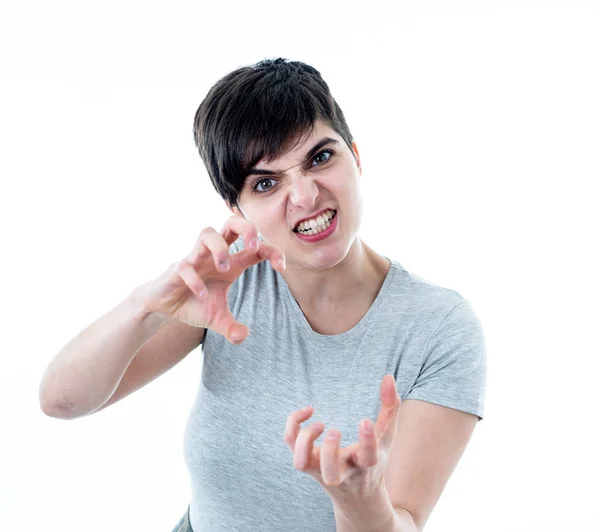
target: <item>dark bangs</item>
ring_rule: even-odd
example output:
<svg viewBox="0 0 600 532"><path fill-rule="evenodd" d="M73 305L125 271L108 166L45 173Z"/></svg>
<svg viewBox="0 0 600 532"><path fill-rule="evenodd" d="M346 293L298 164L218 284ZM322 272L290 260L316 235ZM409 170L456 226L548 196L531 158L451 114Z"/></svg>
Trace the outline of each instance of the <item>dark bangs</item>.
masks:
<svg viewBox="0 0 600 532"><path fill-rule="evenodd" d="M266 60L249 67L243 67L225 76L212 87L196 113L194 121L194 138L215 189L227 201L234 207L250 169L263 159L268 162L294 148L306 135L311 133L317 119L322 119L342 136L350 148L352 139L341 110L329 92L329 88L316 69L300 62L289 62L281 58L274 60Z"/></svg>

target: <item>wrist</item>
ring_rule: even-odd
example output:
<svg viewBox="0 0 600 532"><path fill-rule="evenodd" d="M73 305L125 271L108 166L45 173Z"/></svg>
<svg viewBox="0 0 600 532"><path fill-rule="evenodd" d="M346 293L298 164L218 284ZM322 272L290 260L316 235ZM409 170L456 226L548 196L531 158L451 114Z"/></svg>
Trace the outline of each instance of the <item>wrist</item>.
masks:
<svg viewBox="0 0 600 532"><path fill-rule="evenodd" d="M346 496L342 498L333 500L338 530L363 530L374 531L389 530L393 528L393 524L395 520L395 512L390 500L389 495L383 484L382 486L369 495L360 495Z"/></svg>
<svg viewBox="0 0 600 532"><path fill-rule="evenodd" d="M127 299L127 302L136 322L140 323L153 329L158 329L163 325L175 319L172 316L154 311L148 306L145 289L146 285L144 284L134 289Z"/></svg>

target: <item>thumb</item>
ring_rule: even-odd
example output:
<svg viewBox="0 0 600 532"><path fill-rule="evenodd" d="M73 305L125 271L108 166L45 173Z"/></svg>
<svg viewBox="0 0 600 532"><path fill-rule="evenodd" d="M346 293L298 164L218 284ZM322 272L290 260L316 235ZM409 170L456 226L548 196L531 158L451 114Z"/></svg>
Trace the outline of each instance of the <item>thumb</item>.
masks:
<svg viewBox="0 0 600 532"><path fill-rule="evenodd" d="M382 437L386 445L391 445L396 433L398 420L399 410L402 402L397 390L394 375L389 373L383 379L380 390L380 396L382 404L381 419L379 420Z"/></svg>
<svg viewBox="0 0 600 532"><path fill-rule="evenodd" d="M231 343L237 345L242 343L247 337L249 333L249 328L236 320L227 306L225 304L225 307L221 313L216 317L210 329L226 338Z"/></svg>
<svg viewBox="0 0 600 532"><path fill-rule="evenodd" d="M236 321L229 327L229 328L226 334L224 335L230 343L237 345L241 344L245 340L249 334L249 328L245 325Z"/></svg>

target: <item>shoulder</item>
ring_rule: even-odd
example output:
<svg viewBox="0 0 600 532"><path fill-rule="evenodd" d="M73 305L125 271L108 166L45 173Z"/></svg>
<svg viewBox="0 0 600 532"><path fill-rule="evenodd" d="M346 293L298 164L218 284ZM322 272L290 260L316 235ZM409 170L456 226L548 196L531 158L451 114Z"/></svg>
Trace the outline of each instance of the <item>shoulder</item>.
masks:
<svg viewBox="0 0 600 532"><path fill-rule="evenodd" d="M451 311L464 302L468 305L467 301L457 290L437 284L405 268L397 261L391 259L393 274L388 291L388 299L394 307L399 308L414 317L419 317L428 321L434 321L441 322Z"/></svg>

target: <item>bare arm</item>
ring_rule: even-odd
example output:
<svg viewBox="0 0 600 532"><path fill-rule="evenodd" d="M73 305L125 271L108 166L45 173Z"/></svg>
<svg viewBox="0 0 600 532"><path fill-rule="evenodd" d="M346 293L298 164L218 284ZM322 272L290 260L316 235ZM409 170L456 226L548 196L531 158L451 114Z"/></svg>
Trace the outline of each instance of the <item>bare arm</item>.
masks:
<svg viewBox="0 0 600 532"><path fill-rule="evenodd" d="M174 365L199 344L204 336L205 329L184 324L166 316L147 311L136 289L128 297L81 332L67 344L60 351L50 362L41 380L39 391L40 408L49 416L65 419L72 419L84 416L105 407L119 388L119 395L113 402L139 388ZM146 367L142 368L143 360L147 360Z"/></svg>
<svg viewBox="0 0 600 532"><path fill-rule="evenodd" d="M65 419L73 419L97 412L140 388L175 365L200 344L208 328L237 344L243 342L249 329L234 318L227 304L227 291L236 278L246 269L263 260L269 260L278 272L285 270L285 258L282 252L264 241L259 242L257 228L238 215L230 217L219 234L212 228L203 229L193 249L185 259L174 263L158 277L138 287L124 300L77 335L52 359L43 376L39 389L39 401L42 410L49 416ZM245 240L245 249L230 256L230 245L242 234ZM224 270L221 266L224 262L229 264Z"/></svg>
<svg viewBox="0 0 600 532"><path fill-rule="evenodd" d="M95 413L108 407L143 387L150 382L168 371L180 362L202 342L206 333L206 329L191 326L174 319L160 328L149 341L145 343L128 367L116 390L107 402L90 413Z"/></svg>

